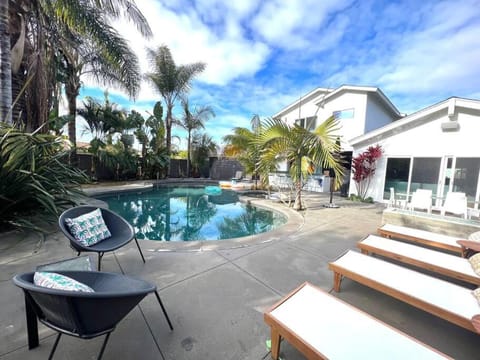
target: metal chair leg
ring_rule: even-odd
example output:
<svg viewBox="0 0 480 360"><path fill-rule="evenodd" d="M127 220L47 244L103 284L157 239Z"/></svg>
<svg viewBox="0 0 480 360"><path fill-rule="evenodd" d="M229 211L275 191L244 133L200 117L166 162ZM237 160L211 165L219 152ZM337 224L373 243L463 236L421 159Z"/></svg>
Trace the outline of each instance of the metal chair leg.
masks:
<svg viewBox="0 0 480 360"><path fill-rule="evenodd" d="M97 267L98 271L101 271L101 261L104 254L103 252L99 252L98 255L98 263Z"/></svg>
<svg viewBox="0 0 480 360"><path fill-rule="evenodd" d="M136 243L138 249L140 253L142 259L144 263L146 262L142 251L140 247L137 239L135 235L134 239Z"/></svg>
<svg viewBox="0 0 480 360"><path fill-rule="evenodd" d="M173 330L173 327L170 320L165 308L161 300L157 290L155 290L155 297L156 295L158 301L165 316L170 328L170 330Z"/></svg>
<svg viewBox="0 0 480 360"><path fill-rule="evenodd" d="M62 334L60 333L58 333L58 334L55 341L52 349L49 356L48 360L52 360L53 358L53 356L55 352L59 341Z"/></svg>
<svg viewBox="0 0 480 360"><path fill-rule="evenodd" d="M102 358L104 351L106 347L106 345L109 339L111 332L110 332L108 333L107 333L103 343L98 357L97 356L97 360L100 360Z"/></svg>

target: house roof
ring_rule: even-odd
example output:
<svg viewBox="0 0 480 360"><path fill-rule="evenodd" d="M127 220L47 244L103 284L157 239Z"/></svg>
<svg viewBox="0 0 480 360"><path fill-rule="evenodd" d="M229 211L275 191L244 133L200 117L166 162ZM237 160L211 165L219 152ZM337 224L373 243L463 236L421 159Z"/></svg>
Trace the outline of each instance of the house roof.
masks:
<svg viewBox="0 0 480 360"><path fill-rule="evenodd" d="M456 97L450 97L450 98L430 106L404 117L401 119L374 130L362 135L349 140L350 145L355 146L361 145L365 143L372 143L393 135L400 133L407 129L411 129L434 119L431 116L439 112L445 112L449 118L454 119L456 108L468 109L480 113L480 100L476 100Z"/></svg>
<svg viewBox="0 0 480 360"><path fill-rule="evenodd" d="M309 101L318 97L323 94L327 94L330 92L334 91L334 89L332 89L317 87L319 88L317 88L302 96L297 100L283 109L277 113L273 115L274 118L281 117L281 116L302 104L304 104Z"/></svg>
<svg viewBox="0 0 480 360"><path fill-rule="evenodd" d="M376 87L343 85L336 89L322 88L317 88L308 93L293 103L289 105L273 116L274 117L280 117L286 113L299 106L301 104L313 100L318 107L325 103L346 92L359 92L372 94L377 97L384 106L394 117L399 118L403 116L382 91Z"/></svg>

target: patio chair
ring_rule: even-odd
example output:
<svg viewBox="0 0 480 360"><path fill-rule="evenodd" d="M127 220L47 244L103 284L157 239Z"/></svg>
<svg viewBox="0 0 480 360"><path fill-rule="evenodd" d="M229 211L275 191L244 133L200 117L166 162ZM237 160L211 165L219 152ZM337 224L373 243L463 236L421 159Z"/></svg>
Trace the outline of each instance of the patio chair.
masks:
<svg viewBox="0 0 480 360"><path fill-rule="evenodd" d="M462 255L464 252L461 245L457 242L465 239L465 238L446 235L432 232L409 227L391 224L386 223L377 229L378 234L384 237L400 239L420 244L437 249L446 250Z"/></svg>
<svg viewBox="0 0 480 360"><path fill-rule="evenodd" d="M429 213L431 213L432 207L432 190L424 189L417 189L412 195L411 201L407 204L407 208L412 211L416 209L425 210Z"/></svg>
<svg viewBox="0 0 480 360"><path fill-rule="evenodd" d="M443 206L441 209L441 216L445 216L446 213L450 213L456 215L461 215L465 219L467 219L468 212L467 209L467 197L465 193L461 192L448 192L445 199Z"/></svg>
<svg viewBox="0 0 480 360"><path fill-rule="evenodd" d="M473 317L480 313L480 306L471 289L443 280L379 259L349 250L333 262L329 263L329 268L334 272L334 290L339 293L341 281L345 277L404 302L471 331L477 333L476 327L472 323Z"/></svg>
<svg viewBox="0 0 480 360"><path fill-rule="evenodd" d="M430 347L343 301L308 283L304 283L298 288L283 298L276 304L264 313L264 321L271 327L271 359L279 359L280 341L282 337L309 359L367 359L371 360L384 359L448 359L448 356Z"/></svg>
<svg viewBox="0 0 480 360"><path fill-rule="evenodd" d="M374 254L391 259L429 271L444 275L451 278L456 279L479 286L480 286L480 277L473 269L471 264L468 259L459 256L414 245L373 235L370 235L356 244L363 254Z"/></svg>
<svg viewBox="0 0 480 360"><path fill-rule="evenodd" d="M90 246L85 246L74 237L68 228L65 220L68 218L74 218L95 210L99 207L85 205L68 209L61 214L58 221L59 228L70 241L70 246L80 255L81 252L96 252L98 255L98 264L97 269L101 271L101 261L103 256L106 252L110 252L122 247L130 242L134 239L143 262L145 263L145 259L137 239L133 228L127 221L117 214L110 210L102 208L100 208L105 223L112 236Z"/></svg>
<svg viewBox="0 0 480 360"><path fill-rule="evenodd" d="M236 171L235 176L231 179L232 183L236 183L236 182L241 180L243 177L243 172L241 171Z"/></svg>
<svg viewBox="0 0 480 360"><path fill-rule="evenodd" d="M13 279L14 284L24 290L27 320L32 317L32 313L45 325L58 333L49 357L52 359L62 334L85 339L91 339L102 335L106 335L97 359L102 357L111 333L119 322L149 293L155 292L156 286L146 281L119 274L93 271L57 271L57 273L67 276L92 288L95 292L86 292L54 289L35 285L33 281L35 272L24 273L16 275ZM32 329L28 329L29 334Z"/></svg>

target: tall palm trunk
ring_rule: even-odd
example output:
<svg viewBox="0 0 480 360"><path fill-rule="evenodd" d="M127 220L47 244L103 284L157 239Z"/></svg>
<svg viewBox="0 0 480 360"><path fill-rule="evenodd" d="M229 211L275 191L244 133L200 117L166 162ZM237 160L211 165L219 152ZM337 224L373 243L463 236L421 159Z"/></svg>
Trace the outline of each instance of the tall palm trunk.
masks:
<svg viewBox="0 0 480 360"><path fill-rule="evenodd" d="M65 91L68 103L69 114L70 118L68 122L68 136L73 146L70 158L70 164L76 164L78 159L76 149L76 117L77 111L76 100L79 94L80 84L80 79L75 76L70 76L65 86Z"/></svg>
<svg viewBox="0 0 480 360"><path fill-rule="evenodd" d="M169 102L168 104L167 102L167 112L165 124L166 126L166 145L167 153L170 157L171 155L171 136L172 122L172 118L173 102ZM166 171L167 177L171 176L170 175L170 160L169 160Z"/></svg>
<svg viewBox="0 0 480 360"><path fill-rule="evenodd" d="M2 0L0 3L0 121L3 121L7 123L12 123L11 111L12 101L11 59L10 44L9 21L9 7L8 5L9 1Z"/></svg>
<svg viewBox="0 0 480 360"><path fill-rule="evenodd" d="M191 155L191 131L189 128L188 132L188 136L187 143L188 141L187 148L187 177L190 177L190 173Z"/></svg>
<svg viewBox="0 0 480 360"><path fill-rule="evenodd" d="M302 181L301 162L301 158L300 156L297 160L296 158L297 166L297 171L296 169L297 174L296 176L297 178L295 182L295 188L296 192L295 196L294 209L297 210L301 210L303 209L302 198Z"/></svg>

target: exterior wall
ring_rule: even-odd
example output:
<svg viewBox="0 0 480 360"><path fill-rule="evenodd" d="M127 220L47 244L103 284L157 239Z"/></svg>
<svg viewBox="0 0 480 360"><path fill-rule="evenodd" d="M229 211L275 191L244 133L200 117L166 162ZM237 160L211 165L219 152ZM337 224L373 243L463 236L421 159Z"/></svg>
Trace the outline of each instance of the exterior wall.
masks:
<svg viewBox="0 0 480 360"><path fill-rule="evenodd" d="M447 115L447 109L444 108L428 117L419 119L416 123L411 123L404 127L398 128L393 132L378 137L355 146L353 156L354 157L363 152L370 146L380 144L384 151L382 158L378 161L375 175L371 182L368 195L376 201L383 201L383 194L387 161L387 157L442 157L446 156L469 157L480 157L480 148L476 146L480 129L480 117L463 109L456 108L455 117L460 125L459 131L442 131L441 124L450 121ZM356 193L355 183L351 180L350 193Z"/></svg>
<svg viewBox="0 0 480 360"><path fill-rule="evenodd" d="M392 122L393 120L391 115L379 101L376 97L372 96L368 96L367 100L366 113L366 121L364 131L366 133L379 128L388 124Z"/></svg>
<svg viewBox="0 0 480 360"><path fill-rule="evenodd" d="M349 151L353 150L347 140L364 134L366 113L367 97L366 93L362 92L345 92L332 99L328 99L322 108L316 105L324 96L320 96L302 105L300 111L297 106L287 113L281 116L282 120L291 125L299 118L303 118L317 115L317 120L315 127L332 115L334 111L338 111L350 109L354 108L354 118L340 119L341 128L337 134L341 139L342 151Z"/></svg>

